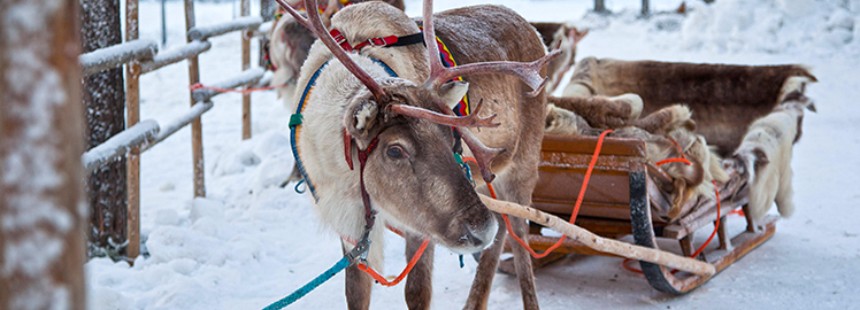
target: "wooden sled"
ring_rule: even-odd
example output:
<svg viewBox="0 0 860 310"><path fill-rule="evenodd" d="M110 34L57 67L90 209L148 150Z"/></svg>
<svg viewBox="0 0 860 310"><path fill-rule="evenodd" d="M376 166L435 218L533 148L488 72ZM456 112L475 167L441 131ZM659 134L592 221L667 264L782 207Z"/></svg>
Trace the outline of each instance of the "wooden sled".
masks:
<svg viewBox="0 0 860 310"><path fill-rule="evenodd" d="M700 208L673 224L652 218L651 203L670 204L649 179L649 173L658 173L645 159L644 142L630 139L607 138L591 178L576 224L596 234L610 238L617 238L631 233L637 245L658 248L657 239L662 238L679 241L682 255L689 256L694 252L693 237L699 229L708 226L716 220L716 203L712 202L704 208ZM568 219L597 140L591 137L548 137L543 140L539 182L533 196L533 207L540 210ZM746 230L734 236L730 236L726 223L732 210L745 207L745 200L742 188L734 193L721 192L721 220L718 229L718 248L703 251L699 258L713 265L720 272L771 237L775 231L776 216L770 216L757 223L745 218L747 225ZM710 277L680 272L676 273L665 267L646 262L640 262L641 270L651 285L659 291L681 295L705 283ZM552 245L558 238L541 235L539 229L533 229L528 241L535 250L542 251ZM568 241L555 252L566 254L606 255L572 241ZM546 264L554 258L549 258L536 265Z"/></svg>
<svg viewBox="0 0 860 310"><path fill-rule="evenodd" d="M700 206L673 223L652 215L652 207L668 209L672 202L654 185L653 178L668 178L660 169L645 160L645 143L639 140L607 137L605 141L575 224L603 237L616 238L632 234L635 244L658 249L658 240L676 240L680 246L680 255L689 256L695 251L694 236L697 232L711 234L717 215L717 203L713 201L698 201ZM580 83L596 94L613 96L628 92L636 92L636 80L644 77L629 73L632 69L642 71L654 66L673 69L664 72L686 72L680 69L695 68L696 77L685 76L681 73L674 77L699 91L712 87L714 92L720 92L714 81L737 78L739 69L769 90L751 98L748 91L738 89L738 99L721 92L720 96L728 104L758 107L747 116L747 126L756 118L766 115L777 105L790 77L805 76L815 79L798 66L785 66L784 77L773 79L773 67L760 67L643 62L608 61L587 59L579 65L571 83ZM586 170L597 143L597 137L572 137L546 136L543 141L539 169L540 178L533 195L532 207L565 219L569 218ZM713 265L718 273L769 239L775 233L777 216L768 216L756 222L748 217L730 216L732 210L746 209L747 193L746 180L736 178L719 186L721 202L718 236L697 258ZM664 266L640 261L641 270L651 286L664 293L684 294L700 286L713 276L674 271ZM615 256L597 251L569 239L552 254L534 262L536 269L571 254ZM670 90L643 95L646 113L674 103L691 101L689 94L672 99ZM528 238L531 247L540 253L556 242L557 237L542 236L540 227L533 225ZM726 133L707 131L703 133L711 142L727 137L742 137L746 130L745 126ZM746 229L734 235L729 234L727 222L739 219L746 221ZM511 261L501 263L500 270L510 274L513 270ZM701 78L709 71L717 77L711 80ZM694 118L709 111L696 111L692 105ZM609 84L597 80L598 78L613 81ZM756 79L757 75L770 77ZM723 137L708 137L715 134ZM672 80L664 77L661 81Z"/></svg>

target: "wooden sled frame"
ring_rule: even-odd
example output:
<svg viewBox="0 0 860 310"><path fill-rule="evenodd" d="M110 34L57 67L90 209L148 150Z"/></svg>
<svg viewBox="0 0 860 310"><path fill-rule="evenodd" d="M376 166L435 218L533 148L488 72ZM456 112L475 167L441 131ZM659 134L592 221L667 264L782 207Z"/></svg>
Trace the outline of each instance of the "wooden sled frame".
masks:
<svg viewBox="0 0 860 310"><path fill-rule="evenodd" d="M576 224L602 237L611 238L632 234L636 245L658 249L657 238L677 240L682 248L680 255L689 256L693 251L693 236L698 229L710 225L716 218L716 202L697 210L673 224L668 224L652 218L651 203L669 203L657 193L658 189L650 180L651 174L660 173L645 161L645 146L643 141L610 137L606 139L586 193ZM569 218L571 207L597 141L596 137L564 137L546 136L543 142L539 182L533 196L533 207L563 218ZM745 192L739 190L734 193L724 193L721 202L721 219L718 232L719 247L710 246L698 258L713 265L718 273L769 239L775 232L776 216L769 216L757 224L747 217L745 231L730 237L726 223L731 210L746 206ZM712 276L678 272L657 264L640 261L641 269L649 284L659 291L674 294L683 294L692 290L709 280ZM575 241L567 240L554 254L534 263L540 266L572 253L591 255L617 256L592 249ZM554 243L556 239L540 235L539 227L533 226L528 241L535 250L544 250Z"/></svg>

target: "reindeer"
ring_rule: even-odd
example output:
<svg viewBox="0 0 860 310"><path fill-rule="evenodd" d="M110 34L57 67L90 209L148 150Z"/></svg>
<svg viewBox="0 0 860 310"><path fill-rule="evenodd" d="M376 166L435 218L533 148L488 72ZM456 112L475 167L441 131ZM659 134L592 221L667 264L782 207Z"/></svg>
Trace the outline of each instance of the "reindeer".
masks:
<svg viewBox="0 0 860 310"><path fill-rule="evenodd" d="M498 218L481 203L475 188L459 168L453 154L459 134L468 148L463 155L475 157L481 172L474 180L486 194L483 182L493 182L501 199L528 205L536 182L544 113L543 68L557 53L548 54L536 33L523 18L507 8L486 5L456 9L433 15L432 0L425 0L423 7L423 36L426 47L419 44L394 47L370 46L348 54L341 47L347 45L353 47L372 38L412 35L420 32L418 26L400 10L377 1L347 6L332 18L330 26L342 36L339 43L330 36L316 11L310 9L307 21L291 8L286 7L288 13L312 30L319 39L311 48L298 80L298 85L313 85L301 111L301 126L294 126L298 161L302 161L306 181L315 186L316 208L323 222L344 237L359 240L376 211L381 221L406 232L407 256L412 256L424 236L459 253L469 254L484 250L465 308L486 309L489 291L506 235L504 229L498 229ZM406 285L407 303L410 308L428 308L430 303L433 245L430 245L408 278ZM346 270L346 294L350 309L368 308L372 279L353 266ZM525 249L516 247L514 253L525 308L538 308L531 262ZM370 232L369 265L380 267L382 259L382 225L374 225ZM443 67L435 40L438 34L463 66L447 69ZM477 105L470 116L454 117L450 107L467 92ZM514 220L514 232L526 234L526 222ZM448 81L457 76L465 76L466 83ZM342 245L344 252L352 251L352 245L345 241ZM357 171L351 169L355 157L359 159ZM466 127L477 127L483 129L474 133ZM306 0L306 6L312 6L314 0Z"/></svg>
<svg viewBox="0 0 860 310"><path fill-rule="evenodd" d="M575 62L577 44L588 34L589 30L581 30L563 23L541 22L533 22L532 25L540 35L545 45L550 50L560 50L561 54L547 65L547 71L549 79L545 89L548 93L552 93L561 83L564 74L572 68Z"/></svg>

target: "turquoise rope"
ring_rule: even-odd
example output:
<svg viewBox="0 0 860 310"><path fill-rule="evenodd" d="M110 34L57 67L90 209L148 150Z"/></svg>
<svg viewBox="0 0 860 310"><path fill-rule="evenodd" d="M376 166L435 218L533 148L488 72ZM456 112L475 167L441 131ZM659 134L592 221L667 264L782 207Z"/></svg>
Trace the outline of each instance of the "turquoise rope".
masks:
<svg viewBox="0 0 860 310"><path fill-rule="evenodd" d="M350 261L347 255L345 256L333 266L314 279L284 298L275 302L264 308L264 310L278 310L286 307L300 299L350 265Z"/></svg>

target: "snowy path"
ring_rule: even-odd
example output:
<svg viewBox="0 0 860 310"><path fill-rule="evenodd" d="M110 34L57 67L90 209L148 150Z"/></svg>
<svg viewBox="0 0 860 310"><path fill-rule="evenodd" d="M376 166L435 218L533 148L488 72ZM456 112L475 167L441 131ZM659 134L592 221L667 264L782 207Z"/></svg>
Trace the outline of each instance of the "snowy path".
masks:
<svg viewBox="0 0 860 310"><path fill-rule="evenodd" d="M138 259L134 267L97 258L86 265L92 309L256 309L283 296L334 263L341 256L336 235L318 225L308 198L277 186L292 165L286 120L290 114L272 93L260 93L253 96L254 140L240 142L240 95L226 94L214 99L215 107L203 117L208 199L192 201L190 135L186 128L143 155L142 227L150 257ZM730 43L725 53L718 47L689 48L696 40L682 37L682 31L660 32L655 25L673 25L670 18L657 18L647 23L625 15L608 22L594 17L583 22L596 27L581 45L578 56L756 64L807 63L821 82L810 87L808 95L816 101L819 113L806 116L803 137L795 149L794 163L797 213L792 218L779 221L774 238L694 292L680 297L667 296L652 289L644 279L620 268L620 259L597 257L573 257L537 272L540 303L544 309L641 308L724 309L728 308L841 309L860 305L860 226L856 225L860 195L860 112L855 103L860 97L860 83L856 72L860 67L860 18L854 13L855 41L838 52L826 53L785 43L789 51L772 54L756 51L756 41L749 41L750 49L738 53ZM188 110L187 67L180 63L142 77L142 119L168 120ZM456 309L464 305L476 263L466 258L466 268L460 269L455 255L441 248L437 251L433 309ZM213 40L213 48L201 57L202 83L211 83L239 73L239 34ZM581 17L587 2L505 0L507 4L531 19L566 20ZM345 309L342 274L294 305L296 309ZM519 287L513 277L497 274L490 300L490 309L520 309ZM402 285L394 288L374 287L372 309L405 309ZM198 3L198 26L231 19L236 9L227 4ZM141 37L159 40L159 8L156 2L141 3ZM386 270L399 270L404 264L403 241L391 234L386 238ZM171 45L182 41L182 3L170 2L168 11ZM439 1L437 9L475 3L479 1ZM417 14L416 0L407 1L410 15ZM658 8L672 7L675 1L657 1ZM606 1L620 5L636 1Z"/></svg>

